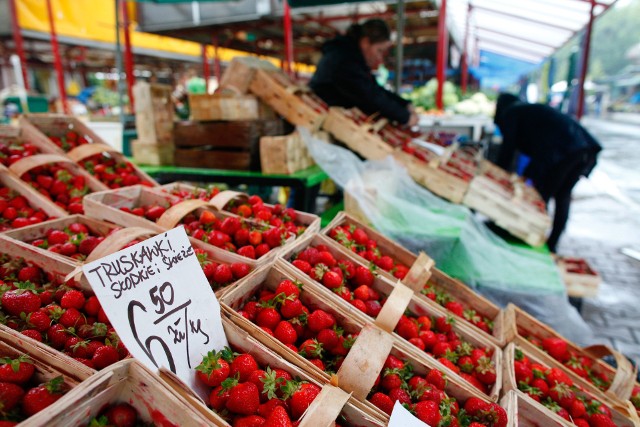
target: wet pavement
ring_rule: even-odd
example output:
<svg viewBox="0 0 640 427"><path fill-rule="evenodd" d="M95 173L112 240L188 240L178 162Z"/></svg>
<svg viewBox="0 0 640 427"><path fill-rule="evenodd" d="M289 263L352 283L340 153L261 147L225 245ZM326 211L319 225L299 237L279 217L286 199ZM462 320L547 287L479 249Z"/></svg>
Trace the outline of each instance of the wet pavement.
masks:
<svg viewBox="0 0 640 427"><path fill-rule="evenodd" d="M640 119L637 124L604 119L586 118L582 122L598 139L604 148L599 157L598 164L589 179L583 179L574 190L569 223L558 249L560 255L584 257L599 272L603 279L597 297L583 299L581 313L586 322L592 327L598 342L610 345L640 364L640 261L626 255L622 252L630 249L640 252Z"/></svg>

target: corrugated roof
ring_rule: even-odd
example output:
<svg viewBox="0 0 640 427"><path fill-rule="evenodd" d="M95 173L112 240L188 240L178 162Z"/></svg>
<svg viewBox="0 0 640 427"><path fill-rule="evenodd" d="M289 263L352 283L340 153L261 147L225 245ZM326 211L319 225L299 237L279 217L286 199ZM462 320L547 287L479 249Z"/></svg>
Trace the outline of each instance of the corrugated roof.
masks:
<svg viewBox="0 0 640 427"><path fill-rule="evenodd" d="M447 0L448 22L451 34L458 46L463 46L469 4L472 8L469 23L468 52L473 53L477 46L478 50L488 51L535 63L539 63L566 43L570 38L588 24L591 5L591 0ZM593 14L597 17L618 0L596 0Z"/></svg>

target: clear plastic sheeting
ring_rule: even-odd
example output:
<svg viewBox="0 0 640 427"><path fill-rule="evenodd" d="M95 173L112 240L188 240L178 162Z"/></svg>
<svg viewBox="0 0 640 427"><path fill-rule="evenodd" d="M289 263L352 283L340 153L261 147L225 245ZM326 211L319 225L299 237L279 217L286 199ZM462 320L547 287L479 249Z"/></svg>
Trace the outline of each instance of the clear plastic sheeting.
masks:
<svg viewBox="0 0 640 427"><path fill-rule="evenodd" d="M592 335L589 328L569 302L559 273L550 255L510 245L492 232L464 206L448 203L414 182L403 167L390 157L380 161L362 161L349 150L315 139L305 128L298 128L314 159L336 183L352 196L363 213L377 229L414 252L424 251L434 259L439 268L477 290L502 306L513 302L574 341L584 345L592 343Z"/></svg>

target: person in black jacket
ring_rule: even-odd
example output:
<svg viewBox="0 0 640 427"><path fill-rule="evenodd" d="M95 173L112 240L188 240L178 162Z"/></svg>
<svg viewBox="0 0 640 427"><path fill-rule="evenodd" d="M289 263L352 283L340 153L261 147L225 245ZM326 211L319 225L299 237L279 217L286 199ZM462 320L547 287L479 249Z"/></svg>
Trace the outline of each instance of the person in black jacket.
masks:
<svg viewBox="0 0 640 427"><path fill-rule="evenodd" d="M501 94L497 101L494 123L499 127L504 138L498 155L497 165L511 171L516 150L529 157L530 161L524 172L524 176L530 179L546 203L553 197L555 204L553 226L547 242L550 251L556 252L558 241L568 221L572 190L582 176L587 177L596 165L597 157L602 148L596 139L573 118L546 105L521 102L516 96L509 94Z"/></svg>
<svg viewBox="0 0 640 427"><path fill-rule="evenodd" d="M349 108L356 107L368 115L378 112L384 117L401 124L416 125L418 119L410 102L385 89L378 84L372 74L383 62L384 57L392 45L389 29L384 21L377 19L372 19L360 24L351 25L346 34L329 41L322 48L323 55L309 84L312 90L329 105Z"/></svg>

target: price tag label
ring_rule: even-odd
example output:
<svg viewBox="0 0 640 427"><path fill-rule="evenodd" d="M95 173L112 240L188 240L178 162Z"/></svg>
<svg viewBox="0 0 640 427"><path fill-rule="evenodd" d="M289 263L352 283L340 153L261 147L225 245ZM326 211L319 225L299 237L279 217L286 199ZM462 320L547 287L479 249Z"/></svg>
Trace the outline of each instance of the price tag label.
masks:
<svg viewBox="0 0 640 427"><path fill-rule="evenodd" d="M398 401L396 401L392 411L388 425L388 427L431 427L430 425L420 420L413 415Z"/></svg>
<svg viewBox="0 0 640 427"><path fill-rule="evenodd" d="M195 368L210 349L221 349L228 344L222 327L219 304L199 264L192 246L183 227L178 227L83 266L83 271L117 333L132 355L151 369L157 371L161 367L167 368L203 398L206 394L205 390L196 382Z"/></svg>

